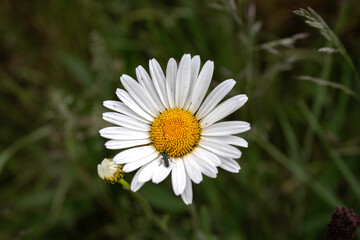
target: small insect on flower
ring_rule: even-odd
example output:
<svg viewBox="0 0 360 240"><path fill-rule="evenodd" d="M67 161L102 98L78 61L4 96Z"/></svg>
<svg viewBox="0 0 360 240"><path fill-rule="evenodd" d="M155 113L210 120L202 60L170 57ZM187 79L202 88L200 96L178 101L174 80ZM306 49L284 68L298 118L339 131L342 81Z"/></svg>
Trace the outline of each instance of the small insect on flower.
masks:
<svg viewBox="0 0 360 240"><path fill-rule="evenodd" d="M103 113L103 119L118 126L107 127L100 130L100 135L108 139L105 145L108 149L115 149L122 150L112 158L116 164L124 164L122 170L126 173L136 171L131 183L131 191L137 191L148 181L158 184L171 175L172 186L175 195L181 196L185 204L191 204L193 199L192 183L198 184L203 181L203 175L213 178L217 176L219 167L227 171L235 173L239 172L240 166L235 159L240 158L242 153L237 147L248 147L247 141L236 135L247 131L251 128L248 122L236 120L230 121L220 121L239 109L247 102L248 98L245 94L239 94L224 100L225 96L232 90L236 82L232 78L222 82L207 94L213 75L214 65L213 61L206 61L202 68L199 55L191 58L190 54L185 54L178 64L174 58L169 59L165 73L159 64L154 58L149 61L149 74L141 65L136 68L136 80L128 75L121 75L120 80L125 89L117 89L116 94L121 101L105 101L104 106L115 112Z"/></svg>
<svg viewBox="0 0 360 240"><path fill-rule="evenodd" d="M169 167L169 159L167 154L165 150L163 150L162 155L163 158L162 159L164 162L165 167Z"/></svg>

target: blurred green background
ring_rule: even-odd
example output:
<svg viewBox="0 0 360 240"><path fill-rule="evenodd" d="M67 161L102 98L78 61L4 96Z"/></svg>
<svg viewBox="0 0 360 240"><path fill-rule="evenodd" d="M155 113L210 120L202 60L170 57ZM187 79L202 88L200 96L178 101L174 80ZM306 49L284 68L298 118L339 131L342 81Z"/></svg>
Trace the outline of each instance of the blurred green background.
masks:
<svg viewBox="0 0 360 240"><path fill-rule="evenodd" d="M293 239L324 239L330 217L337 205L346 206L360 213L360 123L359 89L357 84L360 58L360 2L356 0L315 0L298 1L294 0L248 1L243 0L179 1L52 0L48 1L2 0L0 6L0 101L1 124L0 145L0 239L247 239ZM209 59L215 61L215 70L211 89L225 79L233 78L238 82L230 96L245 92L249 97L248 104L227 119L246 120L252 124L252 130L242 136L249 141L249 149L243 149L243 156L238 160L243 169L237 175L220 170L217 179L205 178L201 184L194 186L194 203L188 207L172 192L170 178L158 185L147 183L139 192L146 203L118 185L105 184L98 178L96 167L103 158L115 156L116 151L106 150L98 131L109 124L102 120L102 113L107 111L102 105L103 100L116 100L115 89L121 86L119 77L125 73L135 77L135 66L142 65L148 70L148 60L155 57L163 67L171 56L179 60L184 53L201 56L202 63ZM327 23L349 52L321 53L317 49L324 47L339 47L339 42L324 38L318 30L304 23L305 19L294 14L293 10L311 6ZM126 174L125 179L130 182L133 174ZM148 206L159 221L152 219Z"/></svg>

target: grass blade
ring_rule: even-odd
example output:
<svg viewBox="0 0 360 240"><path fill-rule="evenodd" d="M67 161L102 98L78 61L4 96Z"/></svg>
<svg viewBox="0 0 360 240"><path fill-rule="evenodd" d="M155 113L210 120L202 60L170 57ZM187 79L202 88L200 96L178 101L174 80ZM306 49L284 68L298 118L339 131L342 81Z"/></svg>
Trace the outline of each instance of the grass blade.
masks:
<svg viewBox="0 0 360 240"><path fill-rule="evenodd" d="M353 71L357 81L358 87L359 92L360 90L360 77L354 63L351 58L343 44L337 36L326 23L319 14L315 13L317 12L308 6L307 10L301 8L298 10L293 11L294 13L307 19L305 22L309 25L319 30L321 35L323 35L329 42L333 44L349 65L350 67Z"/></svg>
<svg viewBox="0 0 360 240"><path fill-rule="evenodd" d="M352 189L358 198L360 199L360 183L356 178L348 166L346 165L341 157L338 152L331 147L328 141L322 128L319 123L310 110L306 105L304 102L300 102L299 107L309 124L312 128L313 130L318 136L324 146L327 150L330 156L341 173Z"/></svg>
<svg viewBox="0 0 360 240"><path fill-rule="evenodd" d="M298 76L297 79L305 81L309 81L317 84L322 86L326 86L341 90L347 94L352 96L356 98L359 102L360 100L360 96L350 89L345 86L341 84L324 80L319 78L315 78L310 76Z"/></svg>
<svg viewBox="0 0 360 240"><path fill-rule="evenodd" d="M257 136L257 143L271 156L282 165L294 174L297 179L306 184L325 202L331 207L335 207L339 205L343 205L342 201L338 198L334 192L328 187L325 184L310 178L300 165L296 161L292 161L285 155L280 151L266 139L262 136Z"/></svg>
<svg viewBox="0 0 360 240"><path fill-rule="evenodd" d="M22 138L15 142L1 153L0 156L0 175L5 165L10 158L20 150L24 148L29 145L41 140L49 135L51 131L49 126L46 126L36 130Z"/></svg>

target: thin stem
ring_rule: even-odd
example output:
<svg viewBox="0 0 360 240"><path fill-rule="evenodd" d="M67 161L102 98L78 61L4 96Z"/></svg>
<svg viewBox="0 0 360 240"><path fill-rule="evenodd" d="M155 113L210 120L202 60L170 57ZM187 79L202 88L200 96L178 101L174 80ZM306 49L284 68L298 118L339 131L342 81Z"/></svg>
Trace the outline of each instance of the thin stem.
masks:
<svg viewBox="0 0 360 240"><path fill-rule="evenodd" d="M122 179L118 182L123 186L123 188L130 191L132 195L141 206L143 209L147 217L154 222L156 226L157 226L165 233L170 237L170 239L180 240L181 238L170 231L166 225L166 223L161 221L156 215L149 204L148 203L139 193L131 191L129 183L126 180Z"/></svg>
<svg viewBox="0 0 360 240"><path fill-rule="evenodd" d="M199 217L197 209L194 203L189 206L190 213L192 217L193 226L197 236L200 240L204 240L206 239L206 235L204 233L201 229L199 222Z"/></svg>

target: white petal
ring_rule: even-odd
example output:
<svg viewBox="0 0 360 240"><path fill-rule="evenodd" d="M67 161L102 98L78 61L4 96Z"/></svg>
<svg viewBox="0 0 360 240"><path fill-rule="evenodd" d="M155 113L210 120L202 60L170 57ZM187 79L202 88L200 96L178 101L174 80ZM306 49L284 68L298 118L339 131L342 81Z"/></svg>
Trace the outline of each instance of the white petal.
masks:
<svg viewBox="0 0 360 240"><path fill-rule="evenodd" d="M160 110L160 112L162 112L166 109L165 108L160 99L154 86L152 81L150 77L144 68L140 65L136 68L136 74L139 82L154 100L156 104Z"/></svg>
<svg viewBox="0 0 360 240"><path fill-rule="evenodd" d="M142 122L138 120L128 116L122 114L111 112L105 112L107 113L103 113L103 118L104 120L117 125L127 128L140 131L150 131L150 125Z"/></svg>
<svg viewBox="0 0 360 240"><path fill-rule="evenodd" d="M179 195L183 192L186 184L186 175L183 160L180 158L176 159L174 159L174 166L172 172L172 184L174 193L178 196Z"/></svg>
<svg viewBox="0 0 360 240"><path fill-rule="evenodd" d="M236 146L244 147L247 148L248 146L248 142L244 139L240 137L236 136L202 136L201 138L205 140L215 142L215 143L220 142Z"/></svg>
<svg viewBox="0 0 360 240"><path fill-rule="evenodd" d="M203 129L201 133L204 136L224 136L228 135L241 133L250 130L250 125L248 122L240 121L226 121L224 122L216 123L210 126Z"/></svg>
<svg viewBox="0 0 360 240"><path fill-rule="evenodd" d="M123 149L131 147L135 147L136 146L148 144L151 142L150 138L146 139L138 140L110 140L105 143L106 148L109 149Z"/></svg>
<svg viewBox="0 0 360 240"><path fill-rule="evenodd" d="M216 178L218 171L216 167L212 165L210 165L204 162L205 161L200 161L198 162L199 168L200 168L202 173L207 176L211 178Z"/></svg>
<svg viewBox="0 0 360 240"><path fill-rule="evenodd" d="M218 171L214 163L211 161L205 158L202 157L204 156L195 151L201 147L197 147L193 152L193 153L196 157L195 159L197 164L199 167L202 173L207 176L212 178L216 178Z"/></svg>
<svg viewBox="0 0 360 240"><path fill-rule="evenodd" d="M155 153L156 154L158 154L155 148L151 145L147 146L135 147L134 148L128 149L121 152L116 155L115 156L113 159L114 162L118 164L122 164L127 163L138 160L145 157L149 156Z"/></svg>
<svg viewBox="0 0 360 240"><path fill-rule="evenodd" d="M120 79L124 87L130 95L137 103L140 106L148 113L154 117L156 117L160 111L153 99L144 88L143 86L142 86L129 76L125 74L123 74Z"/></svg>
<svg viewBox="0 0 360 240"><path fill-rule="evenodd" d="M175 97L176 107L181 108L184 106L186 98L187 98L190 87L191 69L191 59L190 54L184 54L180 62L179 67L176 78L176 84Z"/></svg>
<svg viewBox="0 0 360 240"><path fill-rule="evenodd" d="M235 84L236 83L232 78L221 83L212 91L210 93L205 100L201 106L196 114L197 119L201 119L209 113L224 97L228 94Z"/></svg>
<svg viewBox="0 0 360 240"><path fill-rule="evenodd" d="M186 184L184 192L181 195L182 199L186 205L188 205L192 203L193 197L192 183L190 178L188 175L186 178Z"/></svg>
<svg viewBox="0 0 360 240"><path fill-rule="evenodd" d="M175 102L175 83L177 71L177 65L176 61L172 58L168 61L166 72L166 91L169 103L169 105L171 108L175 108L176 107Z"/></svg>
<svg viewBox="0 0 360 240"><path fill-rule="evenodd" d="M155 160L160 157L159 156L158 153L154 153L148 156L135 161L132 161L124 165L123 169L122 170L127 173L127 172L131 172L145 165L150 162ZM141 182L140 178L139 179Z"/></svg>
<svg viewBox="0 0 360 240"><path fill-rule="evenodd" d="M234 160L230 158L220 158L220 159L222 163L220 166L222 168L227 171L234 173L238 173L241 168L239 164Z"/></svg>
<svg viewBox="0 0 360 240"><path fill-rule="evenodd" d="M116 91L116 93L120 100L128 107L142 117L151 122L154 120L154 117L153 117L146 112L143 108L138 105L135 101L127 92L123 90L118 88Z"/></svg>
<svg viewBox="0 0 360 240"><path fill-rule="evenodd" d="M98 174L101 179L104 179L105 174L104 167L103 165L99 164L97 166Z"/></svg>
<svg viewBox="0 0 360 240"><path fill-rule="evenodd" d="M101 136L105 138L117 140L138 140L151 138L149 132L140 131L132 130L127 128L121 127L108 127L103 129L102 129L99 131Z"/></svg>
<svg viewBox="0 0 360 240"><path fill-rule="evenodd" d="M161 101L166 108L169 108L168 99L167 101L167 96L165 88L165 76L159 64L156 60L157 59L153 59L149 61L150 74L152 78L155 89L156 89Z"/></svg>
<svg viewBox="0 0 360 240"><path fill-rule="evenodd" d="M163 181L169 174L173 168L174 164L170 161L169 163L169 167L165 167L165 165L161 163L161 159L159 157L160 166L159 164L156 170L155 170L153 175L152 178L153 183L157 184Z"/></svg>
<svg viewBox="0 0 360 240"><path fill-rule="evenodd" d="M191 153L189 154L184 156L184 163L187 173L191 179L194 183L198 184L203 180L202 176L201 171L195 160L196 157L192 154Z"/></svg>
<svg viewBox="0 0 360 240"><path fill-rule="evenodd" d="M143 170L139 175L139 181L141 182L145 182L150 181L158 165L158 161L154 160L155 161L150 162Z"/></svg>
<svg viewBox="0 0 360 240"><path fill-rule="evenodd" d="M145 167L144 165L143 167L138 170L132 180L131 185L131 190L134 192L138 191L144 184L144 182L139 182L138 178L139 176L139 175Z"/></svg>
<svg viewBox="0 0 360 240"><path fill-rule="evenodd" d="M194 85L192 94L191 95L191 103L189 109L190 112L195 113L198 109L202 102L209 87L212 78L214 67L214 63L211 61L207 61L203 67L199 75L197 80Z"/></svg>
<svg viewBox="0 0 360 240"><path fill-rule="evenodd" d="M119 112L123 114L131 117L138 120L146 123L150 123L152 121L147 120L139 115L129 108L123 103L118 101L113 101L110 100L102 102L104 103L102 104L109 109Z"/></svg>
<svg viewBox="0 0 360 240"><path fill-rule="evenodd" d="M200 157L200 158L204 159L208 162L210 162L215 165L213 166L218 166L222 163L221 162L218 156L215 154L201 147L196 147L198 148L194 149L194 153ZM201 140L200 143L202 143L205 141Z"/></svg>
<svg viewBox="0 0 360 240"><path fill-rule="evenodd" d="M211 125L216 122L226 117L237 110L241 107L247 102L248 98L246 95L242 94L243 95L238 95L231 98L227 100L219 105L205 117L200 121L202 128L204 128Z"/></svg>
<svg viewBox="0 0 360 240"><path fill-rule="evenodd" d="M199 147L200 146L207 150L212 152L219 156L223 157L236 158L240 158L241 154L241 151L238 149L234 147L227 144L221 143L220 142L216 143L202 139L201 139L199 143Z"/></svg>
<svg viewBox="0 0 360 240"><path fill-rule="evenodd" d="M191 73L190 84L190 88L189 93L184 106L184 109L188 109L190 107L191 101L191 95L194 88L195 83L197 80L200 68L201 63L200 59L201 58L197 55L191 59Z"/></svg>

